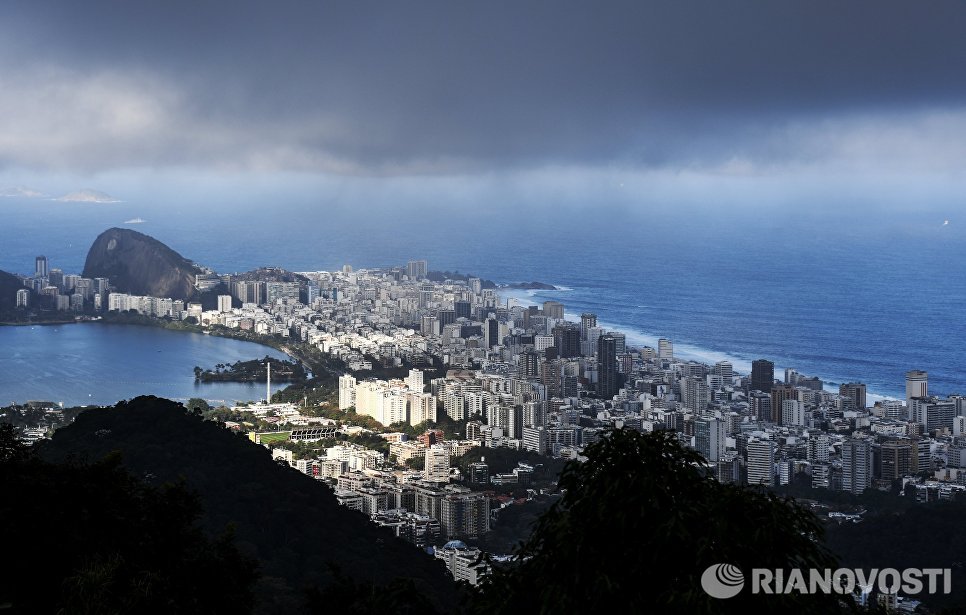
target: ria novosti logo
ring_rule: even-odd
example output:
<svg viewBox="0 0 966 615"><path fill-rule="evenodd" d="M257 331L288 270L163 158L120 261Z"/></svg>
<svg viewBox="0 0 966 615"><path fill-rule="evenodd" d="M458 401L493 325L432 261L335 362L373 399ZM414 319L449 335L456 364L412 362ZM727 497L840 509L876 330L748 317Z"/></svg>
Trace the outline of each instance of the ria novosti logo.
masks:
<svg viewBox="0 0 966 615"><path fill-rule="evenodd" d="M922 593L934 594L938 593L949 594L951 590L951 568L911 568L900 570L892 568L864 570L860 569L776 569L754 568L751 572L751 594L850 594L858 590L864 593L875 589L880 593L914 595ZM736 566L724 563L709 566L701 576L701 586L708 595L716 599L727 599L737 596L745 586L745 574Z"/></svg>
<svg viewBox="0 0 966 615"><path fill-rule="evenodd" d="M740 569L733 565L723 563L710 566L702 575L701 582L702 587L707 594L716 599L724 599L731 598L740 593L744 586L744 576Z"/></svg>

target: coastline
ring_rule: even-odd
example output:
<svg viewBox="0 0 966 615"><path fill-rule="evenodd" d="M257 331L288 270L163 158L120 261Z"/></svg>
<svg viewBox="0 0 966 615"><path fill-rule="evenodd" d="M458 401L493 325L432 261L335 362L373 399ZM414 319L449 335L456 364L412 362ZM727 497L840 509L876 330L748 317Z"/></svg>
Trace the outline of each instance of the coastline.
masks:
<svg viewBox="0 0 966 615"><path fill-rule="evenodd" d="M0 322L0 326L24 327L29 326L50 326L91 323L137 325L181 332L194 333L250 342L282 352L291 360L299 362L310 374L312 378L319 376L322 370L315 369L310 358L294 348L289 340L248 333L237 333L219 328L207 328L179 321L172 321L139 315L123 314L112 314L99 317L81 316L59 320ZM693 344L675 342L674 354L676 358L695 361L709 365L719 361L729 361L733 366L735 372L741 374L751 374L751 360L726 352L709 350ZM536 295L565 293L574 289L554 283L554 290L513 288L502 286L495 289L502 303L525 305L539 304L548 298ZM638 330L630 325L600 320L598 325L625 334L628 346L635 347L648 346L656 349L659 336ZM871 390L866 394L870 403L901 398ZM822 377L825 391L837 393L840 378L828 379L818 374L809 374ZM565 309L565 319L579 322L581 314ZM775 363L776 374L781 374L786 366Z"/></svg>
<svg viewBox="0 0 966 615"><path fill-rule="evenodd" d="M82 319L75 318L68 320L55 320L33 321L28 321L24 322L20 321L0 321L0 326L18 327L23 326L47 326L73 324L78 324L88 322L99 322L99 320L89 319Z"/></svg>
<svg viewBox="0 0 966 615"><path fill-rule="evenodd" d="M746 359L729 353L710 350L688 343L681 343L673 340L675 358L691 360L710 365L720 361L727 361L731 363L735 372L744 375L751 373L751 359ZM625 335L627 345L633 347L648 346L657 349L657 343L661 336L636 330L630 325L598 320L598 325ZM564 293L572 289L555 284L557 291L501 288L496 290L504 304L508 300L523 305L541 304L545 299L536 297L536 293ZM840 378L830 379L819 374L807 374L822 377L824 390L838 394L837 383L846 381ZM870 404L879 401L902 399L894 395L885 394L868 390L867 399ZM581 314L565 309L564 315L567 320L579 322ZM783 373L787 366L781 365L775 362L775 375ZM562 296L561 303L567 305Z"/></svg>

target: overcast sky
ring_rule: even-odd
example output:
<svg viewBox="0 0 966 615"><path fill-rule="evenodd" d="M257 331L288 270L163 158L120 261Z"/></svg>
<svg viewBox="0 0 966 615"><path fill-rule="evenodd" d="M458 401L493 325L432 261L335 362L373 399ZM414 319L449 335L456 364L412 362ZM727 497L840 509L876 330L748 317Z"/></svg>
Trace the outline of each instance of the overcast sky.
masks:
<svg viewBox="0 0 966 615"><path fill-rule="evenodd" d="M0 179L9 184L83 182L108 192L128 189L125 179L188 177L227 181L232 178L309 177L328 183L340 179L434 185L437 194L456 184L563 186L577 190L600 181L698 193L721 178L761 179L762 195L791 190L829 178L837 185L953 194L962 182L966 145L966 7L955 1L795 1L473 2L259 2L28 1L0 2Z"/></svg>

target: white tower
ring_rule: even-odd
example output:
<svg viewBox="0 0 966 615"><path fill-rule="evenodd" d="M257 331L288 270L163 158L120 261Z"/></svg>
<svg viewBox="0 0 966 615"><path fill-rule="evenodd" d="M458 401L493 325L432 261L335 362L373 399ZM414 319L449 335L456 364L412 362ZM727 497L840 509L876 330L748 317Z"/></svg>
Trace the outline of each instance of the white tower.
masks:
<svg viewBox="0 0 966 615"><path fill-rule="evenodd" d="M669 359L673 359L673 344L671 340L664 338L660 338L658 341L658 358L664 359L665 358Z"/></svg>
<svg viewBox="0 0 966 615"><path fill-rule="evenodd" d="M928 395L928 376L927 372L918 370L913 370L906 373L906 401L907 407L911 408L912 404L912 398L917 397L924 397Z"/></svg>
<svg viewBox="0 0 966 615"><path fill-rule="evenodd" d="M266 361L267 368L266 389L266 404L271 404L271 393L270 380L271 374L270 361Z"/></svg>

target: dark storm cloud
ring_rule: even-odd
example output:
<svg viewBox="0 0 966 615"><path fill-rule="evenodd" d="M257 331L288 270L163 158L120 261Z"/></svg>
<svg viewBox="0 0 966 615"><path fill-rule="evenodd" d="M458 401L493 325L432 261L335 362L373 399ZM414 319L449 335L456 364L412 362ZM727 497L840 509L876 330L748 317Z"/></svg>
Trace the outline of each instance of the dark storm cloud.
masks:
<svg viewBox="0 0 966 615"><path fill-rule="evenodd" d="M6 93L0 104L0 163L97 170L122 166L230 166L386 173L549 165L696 166L822 158L834 140L835 156L864 149L882 126L906 123L905 133L916 139L921 125L936 127L933 113L951 113L958 130L966 86L961 67L966 66L966 12L957 2L737 2L384 2L81 2L65 1L0 4L0 73ZM829 132L816 138L814 126Z"/></svg>

